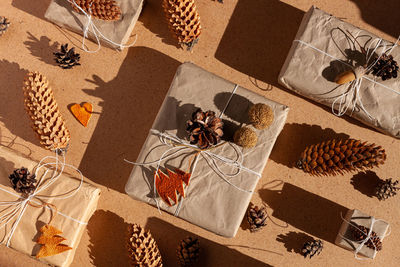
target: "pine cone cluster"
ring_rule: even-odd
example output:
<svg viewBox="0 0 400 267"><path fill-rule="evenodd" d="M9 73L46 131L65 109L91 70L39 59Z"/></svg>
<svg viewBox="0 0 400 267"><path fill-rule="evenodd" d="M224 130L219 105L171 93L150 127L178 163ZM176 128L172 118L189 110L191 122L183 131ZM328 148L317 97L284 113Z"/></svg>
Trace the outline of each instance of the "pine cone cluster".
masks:
<svg viewBox="0 0 400 267"><path fill-rule="evenodd" d="M165 15L171 31L179 41L179 44L186 46L188 50L191 50L193 46L197 43L201 32L200 17L197 10L194 0L163 0L163 7Z"/></svg>
<svg viewBox="0 0 400 267"><path fill-rule="evenodd" d="M351 230L352 237L353 237L355 241L364 241L367 237L370 229L361 225L352 222L350 230ZM372 231L372 232L369 239L364 243L367 247L375 250L378 251L382 250L382 243L380 238L376 233Z"/></svg>
<svg viewBox="0 0 400 267"><path fill-rule="evenodd" d="M372 74L382 78L382 80L387 80L393 78L397 78L399 69L399 67L398 63L394 60L392 55L389 55L383 54L375 64L372 68ZM376 58L375 58L374 62L378 59Z"/></svg>
<svg viewBox="0 0 400 267"><path fill-rule="evenodd" d="M304 152L302 152L300 159L297 163L297 167L312 175L332 175L341 174L359 169L371 168L380 164L383 164L386 159L385 151L382 147L352 139L347 139L345 140L331 140L307 147Z"/></svg>
<svg viewBox="0 0 400 267"><path fill-rule="evenodd" d="M80 54L76 53L74 48L68 49L68 44L63 44L65 45L61 45L61 50L62 51L53 53L55 57L55 60L60 67L64 69L69 69L77 65L80 65L79 61L80 59Z"/></svg>
<svg viewBox="0 0 400 267"><path fill-rule="evenodd" d="M200 149L205 149L217 144L221 139L223 133L222 126L223 128L223 123L221 119L215 116L215 112L211 111L204 112L200 109L197 109L192 115L192 119L187 122L187 129L186 129L190 136L190 144L197 144Z"/></svg>
<svg viewBox="0 0 400 267"><path fill-rule="evenodd" d="M70 134L61 115L52 90L47 79L41 74L37 72L30 72L24 82L23 88L25 108L32 122L32 128L36 133L42 145L47 149L51 150L62 149L66 149L70 140Z"/></svg>
<svg viewBox="0 0 400 267"><path fill-rule="evenodd" d="M15 191L19 193L28 194L28 195L32 193L36 188L36 184L37 182L35 174L30 175L30 173L27 168L22 167L22 168L14 170L12 174L8 175L12 186Z"/></svg>
<svg viewBox="0 0 400 267"><path fill-rule="evenodd" d="M381 200L385 200L388 198L396 195L398 190L400 190L400 187L397 187L397 186L399 182L398 180L394 181L392 181L392 178L388 178L390 179L382 180L381 180L376 188L375 193L378 199Z"/></svg>
<svg viewBox="0 0 400 267"><path fill-rule="evenodd" d="M177 255L180 266L185 267L191 266L196 262L197 262L199 258L200 248L199 240L196 238L191 237L187 237L187 238L182 240L181 243L178 247L177 251Z"/></svg>
<svg viewBox="0 0 400 267"><path fill-rule="evenodd" d="M247 219L249 223L251 232L255 232L259 230L264 227L267 223L266 221L268 217L265 207L258 208L260 207L253 205L251 205L248 211L247 215Z"/></svg>
<svg viewBox="0 0 400 267"><path fill-rule="evenodd" d="M74 0L76 4L80 7L87 13L98 19L110 21L120 20L121 16L121 10L115 0ZM76 6L73 2L71 4L75 11L80 13L81 12Z"/></svg>
<svg viewBox="0 0 400 267"><path fill-rule="evenodd" d="M7 18L0 16L0 36L2 36L8 29L10 25L10 21Z"/></svg>
<svg viewBox="0 0 400 267"><path fill-rule="evenodd" d="M129 227L129 236L127 244L129 255L131 259L132 266L161 267L163 266L162 261L161 255L159 251L158 247L150 232L146 231L140 226L136 224L134 224Z"/></svg>
<svg viewBox="0 0 400 267"><path fill-rule="evenodd" d="M320 254L323 248L323 243L322 241L318 239L319 240L314 240L306 242L303 247L302 249L302 253L304 257L304 258L308 257L311 259L313 256L318 255Z"/></svg>

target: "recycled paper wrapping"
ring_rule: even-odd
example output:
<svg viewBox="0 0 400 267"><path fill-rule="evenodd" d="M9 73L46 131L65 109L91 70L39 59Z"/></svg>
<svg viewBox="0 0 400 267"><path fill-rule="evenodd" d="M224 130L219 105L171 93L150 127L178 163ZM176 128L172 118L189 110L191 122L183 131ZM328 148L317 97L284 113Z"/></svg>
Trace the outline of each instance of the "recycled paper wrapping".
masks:
<svg viewBox="0 0 400 267"><path fill-rule="evenodd" d="M98 19L91 17L94 24L105 37L117 44L125 44L128 40L141 12L142 8L143 0L115 0L121 9L121 19L117 21L107 21ZM88 18L83 14L76 12L72 7L68 0L53 0L46 12L45 17L50 21L58 25L83 35L84 30L87 24ZM105 41L99 35L99 38L103 44L115 48L120 48L120 47ZM90 39L96 42L96 38L91 34L88 35Z"/></svg>
<svg viewBox="0 0 400 267"><path fill-rule="evenodd" d="M344 219L347 220L343 222L336 239L335 243L339 246L354 251L360 246L360 242L354 242L352 237L351 230L354 227L349 227L348 221L365 227L370 228L372 219L372 217L365 214L358 210L349 210ZM378 220L373 224L372 231L376 233L379 238L383 241L389 227L388 223L382 220ZM377 251L368 247L365 245L360 249L359 254L365 256L369 258L375 258Z"/></svg>
<svg viewBox="0 0 400 267"><path fill-rule="evenodd" d="M57 266L69 266L73 260L75 252L87 223L96 208L100 193L99 189L84 182L81 187L73 196L66 199L46 199L46 202L55 205L59 213L54 218L51 225L63 231L62 236L67 239L62 243L74 248L60 254L40 259L49 264ZM11 239L10 247L14 249L29 255L36 255L41 246L35 243L39 235L39 229L50 221L51 215L50 209L46 208L36 208L28 205ZM0 201L14 201L18 199L15 196L3 190L16 193L10 185L9 176L15 168L27 167L30 172L37 166L37 163L25 158L10 150L4 147L0 147L0 189ZM80 179L73 178L64 173L57 181L39 194L43 196L51 196L64 194L70 192L79 187ZM0 233L1 239L6 235L5 231L10 231L12 224L11 222L7 227L1 229Z"/></svg>
<svg viewBox="0 0 400 267"><path fill-rule="evenodd" d="M348 90L348 85L338 86L334 81L336 75L351 68L337 59L344 61L351 59L361 62L364 57L359 53L351 51L348 38L339 29L350 32L364 46L368 40L377 36L338 19L312 6L312 8L305 14L289 53L280 73L279 82L286 87L306 97L331 107L337 97ZM400 108L398 104L400 100L400 78L394 78L384 81L369 74L367 76L371 81L363 78L359 95L362 104L371 117L361 108L360 101L351 116L380 131L400 139ZM397 45L390 54L400 63L400 49ZM387 44L389 49L392 44L383 40L383 44ZM315 49L298 41L299 40L317 48ZM352 108L349 108L346 113L350 115ZM376 51L380 53L382 47ZM382 86L372 81L379 82ZM348 100L353 99L350 95Z"/></svg>
<svg viewBox="0 0 400 267"><path fill-rule="evenodd" d="M215 111L218 116L228 102L229 103L222 117L224 124L224 134L228 135L229 128L233 131L242 123L247 120L247 111L251 104L264 103L272 107L275 118L273 123L267 130L257 130L258 138L257 144L254 148L248 149L239 148L243 154L243 166L261 174L276 140L285 123L289 108L240 87L239 86L230 101L229 99L235 86L234 84L202 69L191 63L184 63L178 69L168 93L159 111L152 128L159 131L174 134L181 139L187 139L186 126L186 121L190 119L193 112L198 108ZM251 193L238 190L234 185L244 190L254 191L259 179L257 175L242 170L238 176L231 178L227 178L233 185L229 184L220 177L204 158L200 155L189 184L185 190L185 197L178 215L181 218L220 235L231 237L235 235L241 223L251 198ZM126 192L133 198L155 205L153 194L153 176L157 164L149 166L135 166L126 185ZM158 160L168 147L162 146L158 137L150 132L136 161L137 162L149 162ZM190 157L186 154L171 158L161 163L161 169L177 167L183 170L187 168ZM235 159L236 155L231 145L224 145L209 151L226 158ZM173 214L176 212L177 205L170 207L158 197L161 209ZM217 162L223 172L234 173L238 169Z"/></svg>

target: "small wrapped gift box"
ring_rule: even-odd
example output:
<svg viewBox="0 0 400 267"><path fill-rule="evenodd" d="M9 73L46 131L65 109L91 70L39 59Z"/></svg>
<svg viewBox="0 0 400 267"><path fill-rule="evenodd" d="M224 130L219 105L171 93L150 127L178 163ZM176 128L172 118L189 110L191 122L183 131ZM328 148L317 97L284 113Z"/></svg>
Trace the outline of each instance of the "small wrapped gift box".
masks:
<svg viewBox="0 0 400 267"><path fill-rule="evenodd" d="M21 202L27 198L13 190L8 176L16 169L23 167L27 168L32 175L39 164L29 159L28 159L9 149L2 146L0 148L0 193L1 211L0 215L2 219L0 231L2 243L25 254L36 256L41 246L36 243L39 236L39 230L51 221L50 225L62 231L61 236L66 239L61 243L73 248L59 254L42 258L40 260L48 264L56 266L69 266L73 260L75 252L88 221L93 213L96 209L98 200L100 195L100 190L92 185L86 183L74 176L67 175L65 172L52 183L30 200L30 204ZM17 214L9 223L4 223L11 211L18 207L19 204L27 206L23 211L22 207ZM45 177L50 177L53 171L42 167L35 178L38 180L44 175L43 180L48 181ZM19 202L14 205L10 202ZM48 204L41 206L44 203Z"/></svg>
<svg viewBox="0 0 400 267"><path fill-rule="evenodd" d="M333 113L339 116L347 114L380 131L400 139L400 110L398 106L400 99L400 78L395 75L389 79L374 75L372 70L377 63L377 56L381 56L386 53L399 63L400 59L400 48L365 31L332 16L317 8L313 7L305 14L296 36L279 76L279 83L301 95L331 107ZM343 79L338 79L342 73L347 73L346 77L352 76L353 80L347 82ZM360 66L372 67L368 74L362 74L366 69Z"/></svg>
<svg viewBox="0 0 400 267"><path fill-rule="evenodd" d="M124 45L128 40L142 10L143 0L116 0L117 5L121 8L121 19L114 21L106 21L92 17L92 22L95 28L96 34L99 39L103 44L112 48L122 49L123 47L116 44ZM74 10L71 4L74 0L52 0L45 14L45 18L61 27L65 28L83 35L88 24L88 17L80 12L79 13ZM89 24L88 33L88 37L93 41L97 42L96 38L93 34L93 29Z"/></svg>
<svg viewBox="0 0 400 267"><path fill-rule="evenodd" d="M160 109L150 132L136 161L138 163L149 163L142 166L134 166L126 186L126 191L131 197L157 206L156 199L160 208L192 223L223 236L232 237L236 234L247 208L254 190L261 175L276 140L285 123L288 111L288 107L267 99L210 73L191 63L184 63L178 69L168 93ZM245 149L228 142L206 151L200 152L186 146L188 137L186 130L186 122L192 118L192 113L198 108L215 111L217 116L220 115L224 123L224 136L228 137L233 132L248 120L247 115L248 109L255 103L263 103L270 106L274 114L274 121L267 129L257 130L258 140L255 147ZM154 190L155 185L154 174L158 164L163 172L167 168L173 168L186 169L190 160L194 162L189 185L185 189L184 197L180 198L177 205L169 206L158 197Z"/></svg>
<svg viewBox="0 0 400 267"><path fill-rule="evenodd" d="M375 258L376 254L380 250L378 242L373 240L378 238L381 243L388 232L389 224L386 222L367 215L358 210L348 210L335 241L336 245L355 252L356 256L361 255L370 258ZM371 234L369 239L367 234L360 232L362 231L369 232L371 229Z"/></svg>

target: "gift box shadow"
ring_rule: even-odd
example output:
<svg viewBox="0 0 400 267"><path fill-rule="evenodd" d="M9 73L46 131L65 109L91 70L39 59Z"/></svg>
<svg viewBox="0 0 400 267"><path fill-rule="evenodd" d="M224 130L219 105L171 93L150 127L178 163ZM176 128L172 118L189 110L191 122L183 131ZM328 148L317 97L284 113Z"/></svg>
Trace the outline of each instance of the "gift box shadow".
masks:
<svg viewBox="0 0 400 267"><path fill-rule="evenodd" d="M145 229L150 231L153 237L156 241L162 256L164 266L177 266L176 250L181 240L189 236L200 238L199 239L201 250L200 259L195 266L221 266L219 267L228 266L226 267L235 266L250 266L255 267L260 266L272 266L262 262L243 254L235 249L228 247L231 245L222 245L207 239L197 236L190 232L173 225L156 217L150 217L147 221ZM258 248L253 248L263 253L267 252L274 253L275 252ZM234 247L242 247L240 246L231 246ZM242 246L248 248L250 247Z"/></svg>
<svg viewBox="0 0 400 267"><path fill-rule="evenodd" d="M32 0L13 0L11 5L27 13L37 17L41 19L45 19L44 16L46 11L50 4L51 0L47 0L35 1L33 4Z"/></svg>
<svg viewBox="0 0 400 267"><path fill-rule="evenodd" d="M111 211L97 210L88 222L87 228L90 240L88 248L90 256L91 262L94 266L100 267L115 266L122 267L126 266L126 267L130 266L130 261L126 247L127 241L129 224L121 217Z"/></svg>
<svg viewBox="0 0 400 267"><path fill-rule="evenodd" d="M273 211L272 216L289 224L294 227L311 235L329 242L334 243L340 227L342 223L341 214L344 216L349 209L339 204L315 194L312 193L289 183L284 183L284 184L281 190L260 189L259 194L262 199Z"/></svg>
<svg viewBox="0 0 400 267"><path fill-rule="evenodd" d="M88 81L96 85L96 89L82 89L86 94L100 98L101 112L96 127L81 161L79 168L88 179L123 193L124 187L133 166L123 161L124 159L135 161L167 92L175 72L180 63L172 58L152 49L143 47L131 47L116 77L110 81L105 81L96 75Z"/></svg>

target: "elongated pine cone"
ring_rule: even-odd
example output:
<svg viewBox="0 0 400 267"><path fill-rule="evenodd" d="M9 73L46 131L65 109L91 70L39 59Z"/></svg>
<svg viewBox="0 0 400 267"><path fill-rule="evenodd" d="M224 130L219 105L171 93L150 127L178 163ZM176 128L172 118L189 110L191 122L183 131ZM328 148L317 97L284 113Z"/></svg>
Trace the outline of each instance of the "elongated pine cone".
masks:
<svg viewBox="0 0 400 267"><path fill-rule="evenodd" d="M32 193L36 188L36 184L37 182L35 174L30 175L30 173L27 168L22 167L22 168L14 170L12 174L8 175L12 186L15 191L19 193L28 194L28 195Z"/></svg>
<svg viewBox="0 0 400 267"><path fill-rule="evenodd" d="M302 249L302 253L304 257L304 258L308 257L311 259L313 256L318 255L320 254L323 248L323 241L319 240L313 240L305 243Z"/></svg>
<svg viewBox="0 0 400 267"><path fill-rule="evenodd" d="M251 232L255 232L259 230L264 227L267 223L267 221L266 221L268 217L265 207L258 208L260 207L253 205L252 204L248 211L247 215L247 219L249 223Z"/></svg>
<svg viewBox="0 0 400 267"><path fill-rule="evenodd" d="M199 260L200 248L199 240L197 238L189 237L185 238L187 239L183 239L177 249L177 255L180 266L184 267L188 267L191 266Z"/></svg>
<svg viewBox="0 0 400 267"><path fill-rule="evenodd" d="M76 4L80 7L87 13L98 19L112 21L120 20L121 16L121 10L115 0L74 0ZM71 4L76 12L81 13L81 12L76 6L73 2Z"/></svg>
<svg viewBox="0 0 400 267"><path fill-rule="evenodd" d="M372 74L382 78L382 80L387 80L393 78L397 78L399 69L399 67L398 63L394 60L392 55L383 54L375 64L372 68ZM374 63L378 59L377 57L374 59Z"/></svg>
<svg viewBox="0 0 400 267"><path fill-rule="evenodd" d="M398 190L400 190L400 187L397 186L399 182L398 180L394 181L392 181L392 178L388 178L390 179L382 180L381 180L376 188L375 193L378 199L381 200L385 200L388 198L396 195Z"/></svg>
<svg viewBox="0 0 400 267"><path fill-rule="evenodd" d="M159 251L158 247L150 232L145 230L137 224L132 224L134 225L129 226L129 236L127 244L128 252L131 259L131 265L137 267L135 266L146 267L163 267L161 255Z"/></svg>
<svg viewBox="0 0 400 267"><path fill-rule="evenodd" d="M222 120L218 117L215 116L215 112L211 111L204 112L200 109L197 109L192 115L192 119L187 122L187 129L186 129L190 136L190 144L197 144L200 149L205 149L213 145L216 145L220 141L223 134L223 129L222 131L223 124Z"/></svg>
<svg viewBox="0 0 400 267"><path fill-rule="evenodd" d="M24 102L25 108L32 122L32 128L36 133L42 146L49 150L66 149L70 140L70 133L66 127L65 122L61 114L48 81L43 75L37 72L30 72L24 82L23 90L24 96Z"/></svg>
<svg viewBox="0 0 400 267"><path fill-rule="evenodd" d="M297 167L312 175L332 175L341 174L359 169L360 170L373 167L383 163L386 159L385 151L382 147L352 139L347 139L345 140L331 140L307 147L304 152L302 152L300 159L297 163Z"/></svg>
<svg viewBox="0 0 400 267"><path fill-rule="evenodd" d="M163 0L163 7L166 18L170 29L175 36L178 40L179 44L187 47L187 50L191 50L193 46L197 43L201 32L200 17L197 10L194 0Z"/></svg>
<svg viewBox="0 0 400 267"><path fill-rule="evenodd" d="M357 223L352 222L350 225L350 230L355 241L364 241L367 237L370 229L361 225L355 224ZM380 238L373 230L372 232L369 239L364 243L367 247L375 250L378 251L382 250L382 243Z"/></svg>
<svg viewBox="0 0 400 267"><path fill-rule="evenodd" d="M76 65L80 65L79 60L80 62L80 54L76 53L74 48L68 49L68 44L63 44L65 45L61 45L61 50L58 52L54 52L55 60L56 62L61 68L66 69L70 69Z"/></svg>
<svg viewBox="0 0 400 267"><path fill-rule="evenodd" d="M10 21L7 18L0 16L0 36L2 36L8 29L10 25Z"/></svg>

